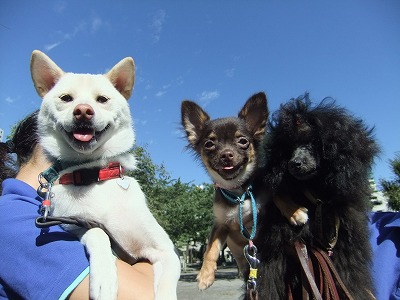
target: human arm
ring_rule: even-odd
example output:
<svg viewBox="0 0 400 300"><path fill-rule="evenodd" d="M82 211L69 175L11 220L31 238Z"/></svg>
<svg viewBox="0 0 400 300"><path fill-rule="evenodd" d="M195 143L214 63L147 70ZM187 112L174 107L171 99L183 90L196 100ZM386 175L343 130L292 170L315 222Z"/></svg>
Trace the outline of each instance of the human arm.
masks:
<svg viewBox="0 0 400 300"><path fill-rule="evenodd" d="M154 285L152 264L146 262L139 262L133 265L132 266L120 260L116 260L118 276L118 299L154 299ZM89 299L89 276L86 276L76 288L71 293L68 298L70 300L76 300Z"/></svg>

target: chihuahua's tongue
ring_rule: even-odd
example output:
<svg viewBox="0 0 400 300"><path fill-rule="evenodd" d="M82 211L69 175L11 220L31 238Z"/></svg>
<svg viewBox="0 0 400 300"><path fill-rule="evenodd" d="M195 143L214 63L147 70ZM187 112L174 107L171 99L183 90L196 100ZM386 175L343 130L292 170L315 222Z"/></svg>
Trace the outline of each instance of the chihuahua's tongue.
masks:
<svg viewBox="0 0 400 300"><path fill-rule="evenodd" d="M91 140L94 136L94 134L92 130L80 130L75 132L74 131L73 135L75 139L80 141L83 142L87 142Z"/></svg>
<svg viewBox="0 0 400 300"><path fill-rule="evenodd" d="M223 170L230 170L234 168L233 166L227 166L223 167Z"/></svg>

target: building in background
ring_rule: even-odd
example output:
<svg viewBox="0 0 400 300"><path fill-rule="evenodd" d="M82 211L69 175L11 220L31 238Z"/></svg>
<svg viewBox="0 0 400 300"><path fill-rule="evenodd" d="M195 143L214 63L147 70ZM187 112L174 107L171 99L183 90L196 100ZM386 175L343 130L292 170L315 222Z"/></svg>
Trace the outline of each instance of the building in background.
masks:
<svg viewBox="0 0 400 300"><path fill-rule="evenodd" d="M0 142L3 142L3 138L4 132L0 127Z"/></svg>

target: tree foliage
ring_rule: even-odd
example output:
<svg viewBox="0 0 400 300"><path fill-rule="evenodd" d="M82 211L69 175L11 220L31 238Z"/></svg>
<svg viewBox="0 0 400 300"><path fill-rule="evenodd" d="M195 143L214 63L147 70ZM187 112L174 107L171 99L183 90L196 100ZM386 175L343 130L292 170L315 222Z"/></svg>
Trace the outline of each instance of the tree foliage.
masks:
<svg viewBox="0 0 400 300"><path fill-rule="evenodd" d="M211 184L206 184L199 186L192 183L185 183L178 179L172 179L163 165L156 165L151 159L145 148L137 146L132 150L137 160L137 168L132 172L128 172L128 175L134 177L140 184L143 190L146 195L149 207L157 220L170 236L174 243L179 244L187 244L190 240L204 242L208 236L213 220L212 205L214 189Z"/></svg>
<svg viewBox="0 0 400 300"><path fill-rule="evenodd" d="M391 180L387 180L383 179L379 181L382 187L384 193L388 198L388 205L391 209L396 211L400 211L400 155L396 155L395 159L389 161L393 173L394 173L395 177Z"/></svg>

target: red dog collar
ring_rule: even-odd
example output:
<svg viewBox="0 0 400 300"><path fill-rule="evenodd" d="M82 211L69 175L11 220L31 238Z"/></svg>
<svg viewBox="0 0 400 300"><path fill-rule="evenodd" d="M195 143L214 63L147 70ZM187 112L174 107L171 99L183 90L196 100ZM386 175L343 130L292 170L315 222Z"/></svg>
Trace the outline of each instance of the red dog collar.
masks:
<svg viewBox="0 0 400 300"><path fill-rule="evenodd" d="M67 173L61 176L59 180L59 184L67 185L72 184L77 186L88 185L96 182L108 180L108 179L121 178L123 177L124 171L123 167L121 166L119 162L110 162L106 168L100 168L80 169L76 170L71 173Z"/></svg>

